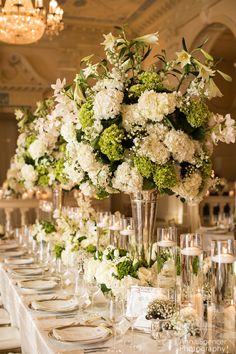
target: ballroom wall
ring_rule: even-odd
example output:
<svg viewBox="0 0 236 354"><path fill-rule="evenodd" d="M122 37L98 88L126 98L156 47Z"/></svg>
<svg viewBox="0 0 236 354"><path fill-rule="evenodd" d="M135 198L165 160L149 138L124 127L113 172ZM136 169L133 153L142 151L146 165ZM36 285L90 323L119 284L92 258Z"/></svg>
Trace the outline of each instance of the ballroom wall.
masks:
<svg viewBox="0 0 236 354"><path fill-rule="evenodd" d="M205 48L215 55L223 57L220 67L234 78L233 83L219 82L220 88L225 97L221 101L215 99L211 105L211 109L216 110L224 114L229 112L236 118L236 0L124 0L116 1L112 0L102 1L87 0L71 2L70 0L63 0L62 6L65 11L65 29L59 36L52 40L45 37L34 45L18 46L0 43L0 122L1 126L0 149L5 152L1 156L0 184L3 181L10 158L14 150L16 137L16 124L12 118L12 114L16 106L34 106L36 102L51 93L50 86L58 77L66 77L68 83L72 82L75 74L79 69L80 59L84 56L94 52L98 55L102 55L99 44L102 40L102 33L107 33L113 30L114 25L128 23L130 35L139 35L158 30L160 35L160 45L154 49L154 54L163 46L171 56L180 48L182 36L186 38L189 48L201 43L204 39L209 38ZM217 147L214 158L217 173L231 180L236 180L236 167L232 163L232 158L236 153L236 145Z"/></svg>

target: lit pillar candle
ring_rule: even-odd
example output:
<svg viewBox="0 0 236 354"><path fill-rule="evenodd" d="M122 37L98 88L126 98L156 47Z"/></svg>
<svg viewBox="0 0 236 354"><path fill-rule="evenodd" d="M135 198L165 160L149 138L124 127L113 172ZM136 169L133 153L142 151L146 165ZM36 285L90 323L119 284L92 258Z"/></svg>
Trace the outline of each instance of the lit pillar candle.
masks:
<svg viewBox="0 0 236 354"><path fill-rule="evenodd" d="M204 318L203 317L203 297L201 292L199 288L197 292L193 297L193 304L196 311L200 319Z"/></svg>

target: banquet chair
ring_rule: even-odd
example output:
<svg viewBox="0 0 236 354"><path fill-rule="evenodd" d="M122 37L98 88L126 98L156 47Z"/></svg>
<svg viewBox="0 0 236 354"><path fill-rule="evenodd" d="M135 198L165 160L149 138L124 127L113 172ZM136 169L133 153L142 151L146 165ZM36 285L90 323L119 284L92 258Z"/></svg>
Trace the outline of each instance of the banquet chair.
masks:
<svg viewBox="0 0 236 354"><path fill-rule="evenodd" d="M20 353L21 353L21 346L19 330L15 327L0 327L0 354Z"/></svg>

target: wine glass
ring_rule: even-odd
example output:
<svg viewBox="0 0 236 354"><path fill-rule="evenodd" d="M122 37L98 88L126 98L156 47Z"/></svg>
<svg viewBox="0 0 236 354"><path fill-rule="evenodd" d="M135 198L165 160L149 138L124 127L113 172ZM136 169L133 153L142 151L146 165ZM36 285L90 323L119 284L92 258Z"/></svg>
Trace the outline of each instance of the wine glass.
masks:
<svg viewBox="0 0 236 354"><path fill-rule="evenodd" d="M109 319L112 325L113 333L113 345L111 350L109 350L109 352L114 353L122 353L122 351L120 349L116 348L116 328L117 324L119 324L124 316L124 304L122 300L118 298L112 297L109 301Z"/></svg>
<svg viewBox="0 0 236 354"><path fill-rule="evenodd" d="M134 342L134 325L136 321L141 314L142 308L142 306L141 295L139 291L136 297L135 295L135 302L134 299L132 297L132 286L127 292L127 303L125 317L128 321L130 323L131 331L131 339L132 337L131 344L132 352L136 353L138 350L135 345Z"/></svg>
<svg viewBox="0 0 236 354"><path fill-rule="evenodd" d="M96 294L97 296L98 292L99 294L100 288L95 279L92 280L88 282L87 282L86 286L89 297L91 300L91 310L93 313L94 307L94 298Z"/></svg>

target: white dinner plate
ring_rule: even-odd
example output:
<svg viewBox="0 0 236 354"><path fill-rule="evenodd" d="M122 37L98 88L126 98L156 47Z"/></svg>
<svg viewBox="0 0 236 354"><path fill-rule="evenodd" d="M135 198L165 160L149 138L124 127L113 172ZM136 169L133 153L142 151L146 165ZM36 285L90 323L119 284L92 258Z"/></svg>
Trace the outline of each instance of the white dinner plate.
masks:
<svg viewBox="0 0 236 354"><path fill-rule="evenodd" d="M29 280L19 281L18 284L20 288L25 289L38 290L42 291L45 290L49 290L54 288L59 284L55 281L51 280L38 279L36 280Z"/></svg>
<svg viewBox="0 0 236 354"><path fill-rule="evenodd" d="M66 299L58 297L58 298L53 299L37 300L33 301L29 304L29 308L33 309L34 310L52 313L64 313L73 311L77 309L78 307L78 302L75 298Z"/></svg>
<svg viewBox="0 0 236 354"><path fill-rule="evenodd" d="M77 342L81 344L86 344L95 343L107 340L111 337L112 334L111 330L105 327L82 325L71 325L67 326L59 327L53 329L49 332L49 336L57 340L57 341L66 342Z"/></svg>
<svg viewBox="0 0 236 354"><path fill-rule="evenodd" d="M25 254L27 252L22 250L21 250L18 250L14 251L10 251L2 253L0 253L0 256L5 258L14 257L19 257Z"/></svg>
<svg viewBox="0 0 236 354"><path fill-rule="evenodd" d="M19 245L16 243L7 243L3 244L0 244L0 250L1 252L4 251L16 249Z"/></svg>
<svg viewBox="0 0 236 354"><path fill-rule="evenodd" d="M13 268L11 269L11 273L12 275L21 276L29 276L38 275L42 275L44 271L44 269L40 268Z"/></svg>
<svg viewBox="0 0 236 354"><path fill-rule="evenodd" d="M34 260L33 258L18 258L20 259L14 258L6 258L5 261L6 264L17 265L22 265L31 264L35 261Z"/></svg>

